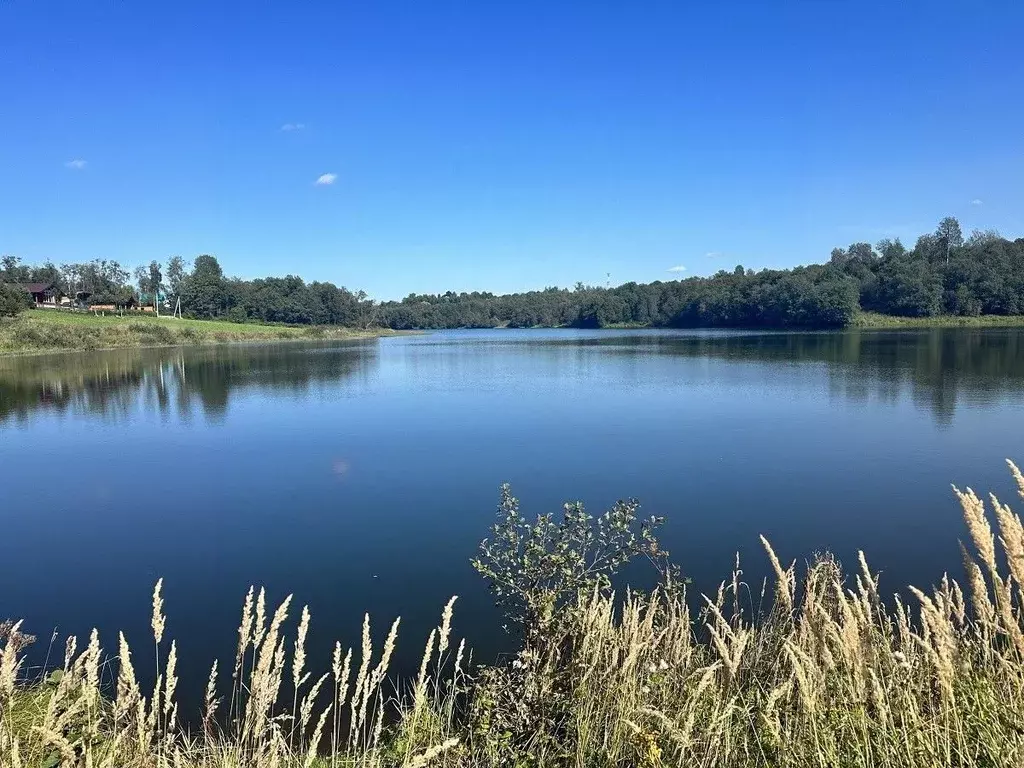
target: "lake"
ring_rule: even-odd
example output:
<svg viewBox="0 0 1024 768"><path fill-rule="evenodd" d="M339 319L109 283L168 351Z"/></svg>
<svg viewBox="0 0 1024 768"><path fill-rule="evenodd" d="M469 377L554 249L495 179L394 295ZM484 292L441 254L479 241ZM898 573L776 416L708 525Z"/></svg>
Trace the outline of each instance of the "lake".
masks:
<svg viewBox="0 0 1024 768"><path fill-rule="evenodd" d="M426 635L449 596L458 593L454 627L487 660L508 645L485 587L468 562L492 521L500 483L510 482L528 514L558 509L562 501L581 499L596 513L620 497L638 497L645 513L668 517L664 541L697 589L710 590L728 576L737 552L755 594L766 567L757 534L767 535L785 562L829 549L850 565L862 548L890 594L910 582L926 585L959 568L958 538L965 536L950 482L1015 498L1004 458L1024 459L1024 330L955 330L794 333L615 331L464 331L353 342L116 351L0 359L0 616L24 617L41 655L52 630L83 635L94 625L110 650L120 627L145 659L152 584L163 576L169 636L178 639L187 697L197 695L214 655L229 665L242 598L249 584L264 584L275 600L290 592L312 608L312 652L322 660L334 639L357 645L362 613L370 611L378 638L400 614L399 666L407 670L419 660Z"/></svg>

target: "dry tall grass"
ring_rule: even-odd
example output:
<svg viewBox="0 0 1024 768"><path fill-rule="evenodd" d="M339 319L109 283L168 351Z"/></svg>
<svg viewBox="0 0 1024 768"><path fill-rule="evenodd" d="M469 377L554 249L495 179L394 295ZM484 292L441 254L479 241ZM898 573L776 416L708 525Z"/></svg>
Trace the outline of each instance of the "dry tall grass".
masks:
<svg viewBox="0 0 1024 768"><path fill-rule="evenodd" d="M669 590L618 599L597 589L578 598L540 641L527 644L508 666L466 672L464 645L450 642L453 597L427 640L420 672L401 696L389 695L388 669L399 625L396 619L378 654L367 616L359 649L336 646L331 670L316 678L306 668L305 642L312 623L307 609L300 611L294 642L286 637L291 598L272 610L262 590L246 596L230 680L213 664L200 730L190 732L181 725L176 703L176 645L165 647L163 606L158 583L153 602L153 629L159 663L156 687L143 694L137 681L127 640L118 638L116 687L108 697L100 685L103 652L95 631L81 653L70 638L62 671L45 684L20 684L21 647L15 627L0 657L0 758L3 766L341 766L515 765L528 766L1021 766L1024 757L1024 525L1008 506L991 497L988 506L969 489L957 492L975 554L964 551L967 591L946 575L928 592L911 588L912 599L887 602L862 555L856 573L845 577L834 558L818 557L798 580L795 566L783 567L767 541L763 542L776 576L770 614L753 618L741 607L739 573L691 613L683 596ZM1024 476L1010 464L1023 498Z"/></svg>

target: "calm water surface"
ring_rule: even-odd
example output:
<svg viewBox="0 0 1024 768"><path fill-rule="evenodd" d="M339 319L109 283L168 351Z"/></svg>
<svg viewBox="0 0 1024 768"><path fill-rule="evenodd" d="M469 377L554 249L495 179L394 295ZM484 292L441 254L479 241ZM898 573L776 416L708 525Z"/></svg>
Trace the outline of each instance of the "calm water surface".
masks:
<svg viewBox="0 0 1024 768"><path fill-rule="evenodd" d="M484 586L467 563L492 520L499 484L508 480L528 513L549 511L568 499L582 499L596 512L620 497L636 496L648 513L668 516L666 543L698 588L711 589L726 576L738 551L751 582L765 573L757 534L767 534L784 560L829 548L849 563L862 548L891 592L910 582L929 584L958 566L957 540L963 533L950 482L1013 497L1003 458L1024 456L1024 334L1021 330L931 330L818 334L702 332L456 332L355 343L125 351L0 360L0 616L17 616L45 640L55 626L64 635L99 627L109 649L121 627L145 655L152 583L164 576L169 635L177 638L192 693L200 687L213 656L231 657L241 599L249 584L264 584L276 600L291 592L313 611L312 637L321 653L336 639L356 644L363 611L370 611L379 636L401 614L400 662L414 664L445 600L458 593L455 628L486 658L505 645Z"/></svg>

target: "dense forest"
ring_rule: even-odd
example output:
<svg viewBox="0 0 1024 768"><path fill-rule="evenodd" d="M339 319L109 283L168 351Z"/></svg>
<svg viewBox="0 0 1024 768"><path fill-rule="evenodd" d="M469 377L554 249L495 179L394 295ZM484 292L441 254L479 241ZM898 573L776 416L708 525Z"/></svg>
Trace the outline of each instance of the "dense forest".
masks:
<svg viewBox="0 0 1024 768"><path fill-rule="evenodd" d="M710 276L644 284L630 283L607 289L579 285L573 290L555 288L503 296L482 293L409 296L399 302L382 303L377 312L380 324L397 329L512 326L517 327L548 326L600 327L623 324L669 327L839 327L849 324L860 310L914 317L942 315L1018 314L1024 312L1024 239L1009 241L993 231L975 231L965 241L956 218L945 218L933 234L922 235L909 251L899 240L883 240L874 247L864 242L833 250L828 263L785 270L753 271L742 266Z"/></svg>
<svg viewBox="0 0 1024 768"><path fill-rule="evenodd" d="M166 307L180 299L184 316L239 321L407 329L566 326L593 328L627 324L661 327L719 327L822 328L847 326L861 310L908 317L1024 314L1024 239L1008 240L993 231L976 231L964 239L958 220L949 216L908 250L898 239L833 249L828 262L785 270L750 270L741 266L706 277L604 288L577 284L574 289L553 288L503 296L482 292L408 296L400 301L374 302L363 292L291 276L248 280L226 277L214 256L197 256L190 271L179 256L164 265L154 262L130 272L115 261L99 260L83 264L28 266L11 256L0 258L0 283L52 282L71 297L84 291L95 304L161 303Z"/></svg>

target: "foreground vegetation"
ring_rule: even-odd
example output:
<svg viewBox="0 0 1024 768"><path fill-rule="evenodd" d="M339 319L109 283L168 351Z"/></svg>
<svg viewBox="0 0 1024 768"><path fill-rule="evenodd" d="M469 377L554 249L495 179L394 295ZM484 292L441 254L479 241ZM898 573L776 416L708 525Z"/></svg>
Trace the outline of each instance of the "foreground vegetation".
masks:
<svg viewBox="0 0 1024 768"><path fill-rule="evenodd" d="M15 353L70 350L87 350L128 347L173 346L247 341L315 339L322 338L354 338L379 334L372 331L362 331L340 327L309 326L294 327L155 317L150 315L134 313L122 317L112 314L107 316L51 310L31 310L12 318L0 318L0 353Z"/></svg>
<svg viewBox="0 0 1024 768"><path fill-rule="evenodd" d="M1009 240L992 231L975 231L965 239L957 219L947 216L932 233L922 234L909 250L898 240L883 240L874 246L861 242L833 250L827 262L788 269L757 271L738 265L710 276L606 287L577 284L573 290L555 287L503 296L485 292L408 295L404 300L375 303L363 292L291 276L250 280L225 276L215 256L197 256L189 271L181 257L172 257L163 268L157 261L135 271L136 286L129 283L129 271L114 261L98 260L83 264L26 266L14 257L0 257L0 283L54 282L69 295L85 290L98 303L153 302L162 295L180 303L186 316L244 322L337 325L360 328L378 326L395 329L574 327L706 327L833 328L856 324L863 313L905 318L1011 316L1024 314L1024 238ZM0 315L6 311L0 284Z"/></svg>
<svg viewBox="0 0 1024 768"><path fill-rule="evenodd" d="M81 651L71 637L62 667L43 682L27 684L18 677L27 640L18 625L5 627L6 645L0 657L0 752L5 766L523 766L1019 766L1024 758L1024 526L1010 508L990 498L999 537L993 534L983 501L969 489L957 492L975 554L964 551L966 590L946 575L930 592L910 588L911 602L884 600L881 585L862 555L856 573L846 574L830 556L816 557L799 579L795 564L785 568L765 541L774 576L773 594L759 598L735 573L715 594L688 605L685 589L656 540L658 520L638 521L636 502L621 502L595 521L578 504L567 505L561 521L549 515L528 522L506 487L493 534L474 561L521 632L521 649L506 665L468 669L465 647L452 639L453 597L427 640L418 676L393 687L387 676L400 622L395 620L382 647L374 648L368 616L358 648L336 645L331 668L320 676L307 669L305 647L312 620L307 609L295 612L290 597L275 608L252 589L244 601L236 655L227 667L212 666L203 710L188 731L177 708L177 646L165 638L166 622L159 581L153 595L152 628L158 672L155 687L144 693L135 674L140 662L123 635L117 638L116 682L109 691L101 683L106 656L94 631ZM649 558L662 571L661 585L650 594L614 595L608 576L637 555ZM299 613L293 639L287 636L291 613ZM1024 476L1010 464L1023 497Z"/></svg>

